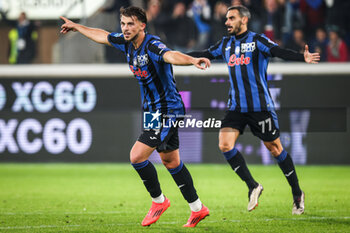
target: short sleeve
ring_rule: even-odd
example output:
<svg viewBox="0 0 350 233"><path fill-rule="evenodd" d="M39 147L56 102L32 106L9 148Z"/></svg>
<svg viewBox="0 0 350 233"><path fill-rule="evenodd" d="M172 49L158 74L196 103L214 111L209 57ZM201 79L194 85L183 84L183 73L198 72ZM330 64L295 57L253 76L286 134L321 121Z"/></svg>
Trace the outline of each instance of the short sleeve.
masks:
<svg viewBox="0 0 350 233"><path fill-rule="evenodd" d="M153 40L148 44L148 48L147 48L150 53L149 52L149 56L151 56L151 59L156 61L159 62L163 62L163 56L167 51L171 51L171 49L167 48L167 47L164 43L159 40Z"/></svg>
<svg viewBox="0 0 350 233"><path fill-rule="evenodd" d="M265 54L267 56L272 56L270 50L272 48L278 46L277 44L265 36L265 35L262 34L257 36L257 46L258 50Z"/></svg>
<svg viewBox="0 0 350 233"><path fill-rule="evenodd" d="M108 40L112 46L125 53L126 51L125 46L127 42L126 41L122 33L110 33L108 36Z"/></svg>
<svg viewBox="0 0 350 233"><path fill-rule="evenodd" d="M222 53L223 40L218 41L215 45L214 45L209 48L208 51L215 59L222 57L223 54Z"/></svg>

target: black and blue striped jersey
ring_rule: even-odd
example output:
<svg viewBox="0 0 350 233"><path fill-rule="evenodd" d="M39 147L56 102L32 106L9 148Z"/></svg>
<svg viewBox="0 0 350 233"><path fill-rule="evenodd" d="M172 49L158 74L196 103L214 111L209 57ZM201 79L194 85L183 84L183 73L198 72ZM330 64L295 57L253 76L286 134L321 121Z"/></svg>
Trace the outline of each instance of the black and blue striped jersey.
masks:
<svg viewBox="0 0 350 233"><path fill-rule="evenodd" d="M269 59L272 55L270 50L278 45L262 34L258 34L250 31L248 31L238 36L229 36L225 37L215 45L210 47L207 51L215 58L223 58L227 65L229 70L230 84L230 89L228 106L231 111L247 112L274 111L274 104L267 85L267 68Z"/></svg>
<svg viewBox="0 0 350 233"><path fill-rule="evenodd" d="M165 46L165 44L161 42L159 37L146 33L144 40L139 48L135 49L132 43L125 41L124 37L122 33L109 33L108 38L109 42L116 48L121 51L126 55L128 64L130 69L138 81L140 86L143 109L145 111L155 112L158 110L164 114L175 113L184 114L184 105L180 95L176 87L176 82L173 75L172 65L163 61L163 57L164 53L171 50Z"/></svg>

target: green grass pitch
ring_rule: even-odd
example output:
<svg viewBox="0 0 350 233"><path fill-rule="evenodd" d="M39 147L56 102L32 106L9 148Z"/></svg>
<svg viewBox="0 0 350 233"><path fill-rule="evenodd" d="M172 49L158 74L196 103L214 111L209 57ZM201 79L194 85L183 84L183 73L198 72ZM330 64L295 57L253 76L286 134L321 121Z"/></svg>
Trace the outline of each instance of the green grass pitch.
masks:
<svg viewBox="0 0 350 233"><path fill-rule="evenodd" d="M247 187L232 171L228 165L188 165L201 200L211 210L210 215L193 229L186 229L181 226L186 223L190 213L189 208L171 177L163 166L157 166L158 174L163 192L171 201L171 207L164 213L156 224L145 228L140 224L151 203L149 196L137 174L129 164L0 164L0 232L189 232L318 232L350 232L350 166L298 166L297 170L302 187L306 195L306 210L303 216L291 216L292 198L290 190L285 178L277 166L250 166L251 173L264 187L264 191L260 199L258 208L251 212L247 212Z"/></svg>

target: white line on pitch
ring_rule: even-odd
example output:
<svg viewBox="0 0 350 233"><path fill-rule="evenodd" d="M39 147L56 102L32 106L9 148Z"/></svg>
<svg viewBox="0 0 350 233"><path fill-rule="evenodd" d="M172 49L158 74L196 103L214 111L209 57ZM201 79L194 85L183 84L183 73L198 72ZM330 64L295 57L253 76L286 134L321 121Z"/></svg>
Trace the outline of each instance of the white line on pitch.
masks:
<svg viewBox="0 0 350 233"><path fill-rule="evenodd" d="M270 221L291 221L289 220L295 221L316 220L321 220L342 219L350 219L350 216L336 217L323 217L309 216L311 217L291 218L277 218L265 219L243 220L234 220L212 221L204 221L207 223L221 223L226 221L227 222L234 222L241 223L239 222ZM28 226L14 226L0 227L0 230L6 230L25 229L30 229L51 228L63 228L78 227L82 227L95 226L97 225L91 224L83 224L79 225L50 225ZM116 224L99 224L98 226L126 226L135 225L135 223L126 223L120 224L114 223ZM159 222L159 226L160 225L179 224L179 222Z"/></svg>
<svg viewBox="0 0 350 233"><path fill-rule="evenodd" d="M128 213L131 211L108 211L94 212L86 211L83 211L79 212L21 212L8 212L0 213L0 215L62 215L67 215L88 214L93 214L91 215L98 214L117 214L124 213ZM133 212L136 213L142 213L140 212Z"/></svg>

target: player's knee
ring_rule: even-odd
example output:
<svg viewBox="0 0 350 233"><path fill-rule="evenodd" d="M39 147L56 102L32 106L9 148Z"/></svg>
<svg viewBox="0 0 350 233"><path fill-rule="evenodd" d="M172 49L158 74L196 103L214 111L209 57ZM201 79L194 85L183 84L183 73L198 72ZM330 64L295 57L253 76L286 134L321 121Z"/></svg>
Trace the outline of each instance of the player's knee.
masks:
<svg viewBox="0 0 350 233"><path fill-rule="evenodd" d="M226 152L232 150L234 146L234 144L225 142L220 143L222 142L219 143L219 148L222 152Z"/></svg>
<svg viewBox="0 0 350 233"><path fill-rule="evenodd" d="M173 169L179 166L179 162L178 161L173 159L163 158L162 161L163 165L168 169Z"/></svg>
<svg viewBox="0 0 350 233"><path fill-rule="evenodd" d="M282 151L282 148L280 148L276 145L274 144L270 144L272 145L266 145L267 148L274 157L276 157L280 155Z"/></svg>
<svg viewBox="0 0 350 233"><path fill-rule="evenodd" d="M138 163L143 162L142 159L143 159L141 155L137 153L135 153L132 149L130 152L130 162L134 164Z"/></svg>

